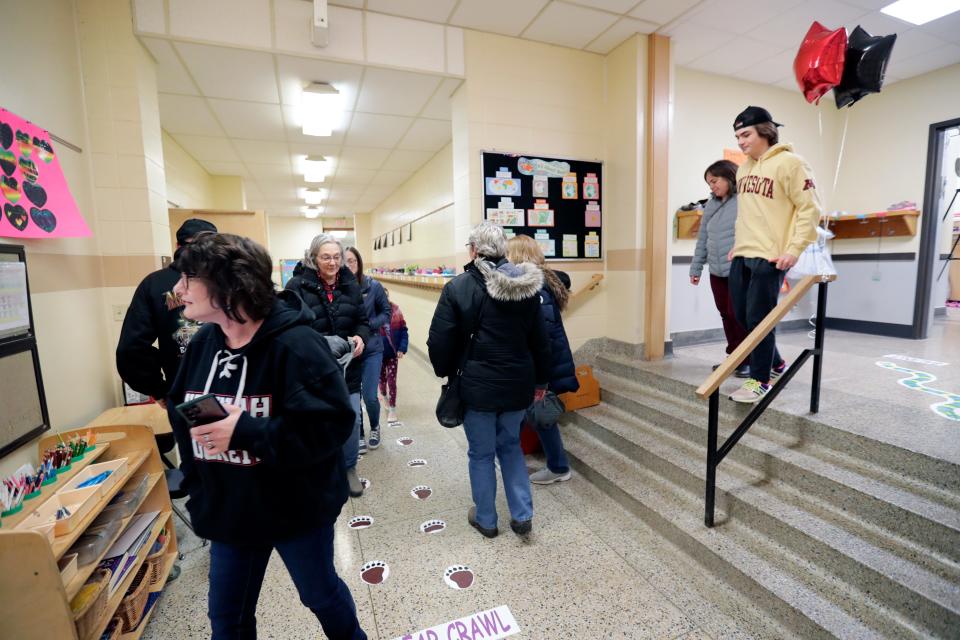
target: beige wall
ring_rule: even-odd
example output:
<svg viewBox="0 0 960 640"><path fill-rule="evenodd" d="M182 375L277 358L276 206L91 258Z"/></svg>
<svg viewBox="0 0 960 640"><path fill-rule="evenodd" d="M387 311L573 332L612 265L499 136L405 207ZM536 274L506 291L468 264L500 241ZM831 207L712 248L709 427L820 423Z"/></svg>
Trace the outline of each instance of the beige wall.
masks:
<svg viewBox="0 0 960 640"><path fill-rule="evenodd" d="M263 211L231 211L180 209L170 209L168 213L169 219L169 238L170 246L175 246L176 242L175 234L177 229L189 218L200 218L208 221L215 225L219 232L234 234L249 238L268 248L270 244L266 215Z"/></svg>
<svg viewBox="0 0 960 640"><path fill-rule="evenodd" d="M301 259L312 238L323 231L322 222L318 219L309 220L305 218L273 216L267 218L269 233L270 243L268 248L274 265L274 279L277 284L281 283L279 261L283 259Z"/></svg>
<svg viewBox="0 0 960 640"><path fill-rule="evenodd" d="M162 144L165 167L167 198L171 206L179 208L211 209L216 208L214 190L214 182L212 176L185 150L166 131L162 131Z"/></svg>

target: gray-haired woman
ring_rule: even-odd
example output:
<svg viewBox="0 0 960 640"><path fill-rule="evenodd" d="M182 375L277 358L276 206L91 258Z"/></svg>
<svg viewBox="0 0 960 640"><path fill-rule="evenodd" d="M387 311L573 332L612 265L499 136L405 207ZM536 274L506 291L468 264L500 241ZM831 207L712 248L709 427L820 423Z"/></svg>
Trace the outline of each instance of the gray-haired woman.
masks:
<svg viewBox="0 0 960 640"><path fill-rule="evenodd" d="M499 459L504 488L511 515L511 528L518 535L530 534L533 511L530 484L519 440L520 427L525 411L532 401L543 397L549 380L550 349L538 293L543 285L543 272L531 263L514 265L505 258L506 242L502 228L486 221L472 230L468 245L471 259L464 272L445 285L432 320L428 341L429 356L437 376L446 377L456 374L464 357L468 356L462 370L461 396L465 407L464 428L468 443L469 472L474 506L468 511L468 522L487 538L497 536L495 456Z"/></svg>
<svg viewBox="0 0 960 640"><path fill-rule="evenodd" d="M335 335L354 343L354 359L348 367L346 373L347 385L355 412L359 417L362 365L357 357L362 353L370 332L367 313L364 305L360 286L355 276L343 263L343 248L339 240L329 234L320 234L314 238L305 253L304 260L296 265L293 276L284 288L297 292L316 316L311 327L324 336ZM356 472L359 448L359 421L355 421L354 432L343 447L350 494L355 497L362 495L363 489Z"/></svg>

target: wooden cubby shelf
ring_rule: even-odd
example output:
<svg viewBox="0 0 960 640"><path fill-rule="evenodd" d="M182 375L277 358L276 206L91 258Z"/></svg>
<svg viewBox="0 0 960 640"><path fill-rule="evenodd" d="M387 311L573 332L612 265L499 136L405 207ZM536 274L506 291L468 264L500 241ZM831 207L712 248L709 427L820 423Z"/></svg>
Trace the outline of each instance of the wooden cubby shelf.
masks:
<svg viewBox="0 0 960 640"><path fill-rule="evenodd" d="M97 447L51 485L20 514L4 519L0 536L0 636L25 640L98 640L109 624L162 530L166 529L169 540L161 566L160 580L148 587L151 592L161 591L178 555L178 548L172 516L173 512L162 463L152 430L145 425L104 425L91 428L97 435ZM117 477L109 487L103 485L103 493L69 533L49 539L42 531L16 527L47 500L55 499L57 489L62 488L88 465L126 458L126 466L118 465ZM89 611L99 610L99 615L86 626L88 633L80 638L70 603L136 514L159 512L157 519L152 523L148 537L113 594L104 594L106 605L95 604ZM132 478L146 476L144 493L129 515L122 519L120 527L95 560L78 568L76 574L65 583L57 563L90 526L101 512ZM134 640L142 635L155 603L144 615L137 627L119 637ZM40 454L59 440L54 434L40 440L37 447ZM75 431L84 435L91 427L85 427Z"/></svg>
<svg viewBox="0 0 960 640"><path fill-rule="evenodd" d="M916 236L917 223L920 212L915 210L897 210L862 214L844 214L837 216L830 216L827 220L827 226L835 235L835 239L870 238L908 236Z"/></svg>
<svg viewBox="0 0 960 640"><path fill-rule="evenodd" d="M383 283L393 283L421 288L441 290L445 284L451 280L452 276L403 275L399 274L380 274L374 273L370 276Z"/></svg>

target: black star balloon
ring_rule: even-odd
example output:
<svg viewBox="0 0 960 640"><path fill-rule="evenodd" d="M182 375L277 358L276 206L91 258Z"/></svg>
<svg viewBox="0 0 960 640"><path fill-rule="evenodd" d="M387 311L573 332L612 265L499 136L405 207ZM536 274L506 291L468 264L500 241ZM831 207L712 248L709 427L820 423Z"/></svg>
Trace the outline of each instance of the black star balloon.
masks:
<svg viewBox="0 0 960 640"><path fill-rule="evenodd" d="M838 109L852 105L867 95L880 92L883 83L887 64L890 58L897 35L873 36L858 25L849 36L842 79L833 90L836 103Z"/></svg>

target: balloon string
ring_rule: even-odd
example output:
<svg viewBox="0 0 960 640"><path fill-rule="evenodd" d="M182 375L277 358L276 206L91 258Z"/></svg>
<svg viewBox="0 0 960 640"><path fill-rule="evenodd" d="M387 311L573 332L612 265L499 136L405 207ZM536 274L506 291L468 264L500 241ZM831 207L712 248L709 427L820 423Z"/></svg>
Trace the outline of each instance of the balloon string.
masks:
<svg viewBox="0 0 960 640"><path fill-rule="evenodd" d="M838 157L831 195L831 196L835 201L835 193L838 181L844 150L847 133L847 128L849 120L849 110L846 110Z"/></svg>

